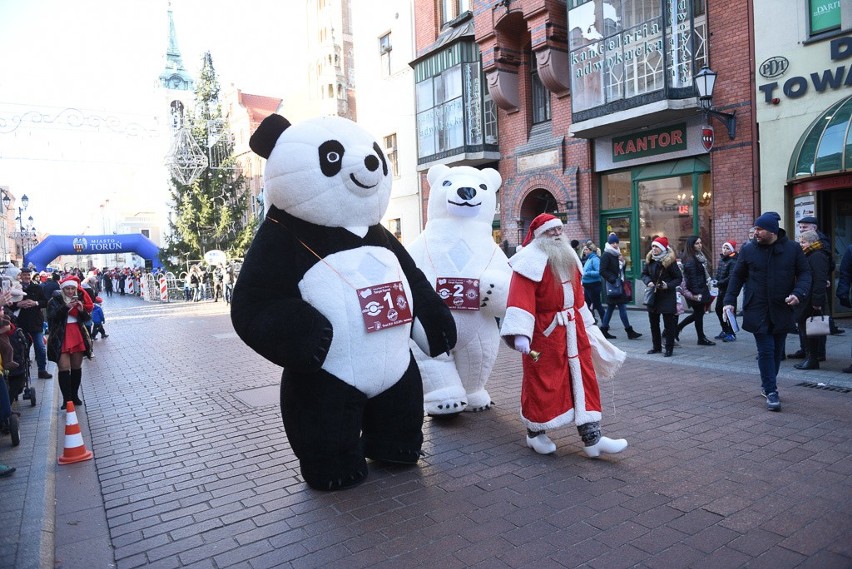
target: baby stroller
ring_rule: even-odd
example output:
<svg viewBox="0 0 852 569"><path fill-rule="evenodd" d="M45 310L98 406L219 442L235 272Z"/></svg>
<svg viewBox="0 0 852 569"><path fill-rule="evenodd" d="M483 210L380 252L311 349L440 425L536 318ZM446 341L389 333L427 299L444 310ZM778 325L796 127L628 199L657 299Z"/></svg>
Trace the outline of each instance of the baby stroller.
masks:
<svg viewBox="0 0 852 569"><path fill-rule="evenodd" d="M29 400L31 406L36 406L36 391L30 384L31 374L30 376L31 361L29 356L31 344L29 336L22 329L18 328L14 332L10 337L10 343L13 349L15 362L18 363L18 367L11 369L7 371L7 378L10 401L15 402L22 393L22 400Z"/></svg>

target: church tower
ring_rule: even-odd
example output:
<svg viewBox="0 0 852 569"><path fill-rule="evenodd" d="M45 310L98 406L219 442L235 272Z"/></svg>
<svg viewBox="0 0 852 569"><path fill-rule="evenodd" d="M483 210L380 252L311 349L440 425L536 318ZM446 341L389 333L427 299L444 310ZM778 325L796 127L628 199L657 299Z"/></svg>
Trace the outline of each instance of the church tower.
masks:
<svg viewBox="0 0 852 569"><path fill-rule="evenodd" d="M168 13L169 29L169 39L164 70L159 77L160 86L165 90L169 106L170 126L172 133L184 126L183 122L186 115L186 109L193 104L195 84L193 77L187 71L184 66L178 45L171 3L169 3Z"/></svg>

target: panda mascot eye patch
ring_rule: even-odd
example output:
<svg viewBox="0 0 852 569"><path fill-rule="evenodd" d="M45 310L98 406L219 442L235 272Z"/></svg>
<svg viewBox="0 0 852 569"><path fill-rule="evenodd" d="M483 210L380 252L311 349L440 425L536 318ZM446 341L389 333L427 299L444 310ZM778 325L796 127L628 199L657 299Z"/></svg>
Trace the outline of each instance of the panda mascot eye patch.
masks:
<svg viewBox="0 0 852 569"><path fill-rule="evenodd" d="M327 177L332 177L336 175L341 171L343 156L345 152L344 146L338 140L330 140L321 144L318 149L320 168L322 173Z"/></svg>

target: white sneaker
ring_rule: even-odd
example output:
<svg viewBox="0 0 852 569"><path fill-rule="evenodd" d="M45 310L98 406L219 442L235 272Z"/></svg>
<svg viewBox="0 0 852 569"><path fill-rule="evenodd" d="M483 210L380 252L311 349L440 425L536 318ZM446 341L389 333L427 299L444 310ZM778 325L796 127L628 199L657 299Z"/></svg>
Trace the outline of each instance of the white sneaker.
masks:
<svg viewBox="0 0 852 569"><path fill-rule="evenodd" d="M556 450L556 445L543 433L533 437L526 436L526 442L528 447L533 449L537 453L545 455L554 453Z"/></svg>
<svg viewBox="0 0 852 569"><path fill-rule="evenodd" d="M602 436L599 441L595 445L584 447L584 451L587 456L592 458L596 458L603 454L615 454L620 452L627 448L628 442L624 439L612 439Z"/></svg>

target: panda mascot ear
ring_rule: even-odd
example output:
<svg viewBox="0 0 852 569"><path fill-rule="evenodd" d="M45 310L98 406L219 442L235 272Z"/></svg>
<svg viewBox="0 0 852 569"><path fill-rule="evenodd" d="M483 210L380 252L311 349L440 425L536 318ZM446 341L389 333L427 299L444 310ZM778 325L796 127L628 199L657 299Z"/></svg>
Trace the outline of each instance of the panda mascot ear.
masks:
<svg viewBox="0 0 852 569"><path fill-rule="evenodd" d="M264 119L250 138L249 145L254 152L264 158L268 159L279 137L291 124L287 119L277 114L272 114Z"/></svg>

